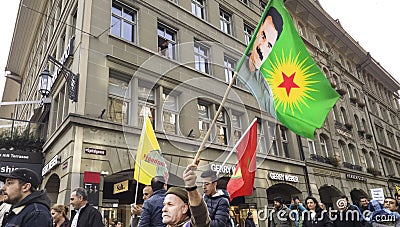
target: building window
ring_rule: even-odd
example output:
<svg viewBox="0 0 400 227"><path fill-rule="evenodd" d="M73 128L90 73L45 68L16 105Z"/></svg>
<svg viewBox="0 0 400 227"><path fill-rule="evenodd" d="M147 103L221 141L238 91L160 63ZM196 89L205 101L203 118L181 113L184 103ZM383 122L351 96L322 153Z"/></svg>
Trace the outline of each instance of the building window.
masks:
<svg viewBox="0 0 400 227"><path fill-rule="evenodd" d="M178 97L171 92L164 90L163 95L162 95L164 103L163 104L163 122L164 132L170 134L177 134L178 111Z"/></svg>
<svg viewBox="0 0 400 227"><path fill-rule="evenodd" d="M265 9L267 4L264 0L260 0L259 2L261 13L262 14L263 13Z"/></svg>
<svg viewBox="0 0 400 227"><path fill-rule="evenodd" d="M271 150L268 152L272 155L277 156L278 154L277 144L276 137L276 124L273 122L268 122L268 131L270 140L272 144L271 145Z"/></svg>
<svg viewBox="0 0 400 227"><path fill-rule="evenodd" d="M220 11L220 29L224 32L228 34L232 35L232 19L230 14L225 11L221 10Z"/></svg>
<svg viewBox="0 0 400 227"><path fill-rule="evenodd" d="M154 128L155 128L156 105L155 98L155 90L151 87L144 83L140 81L139 80L138 93L138 122L139 122L138 126L141 127L143 126L143 123L146 116L149 116L150 119Z"/></svg>
<svg viewBox="0 0 400 227"><path fill-rule="evenodd" d="M225 79L227 83L230 83L234 75L234 71L236 66L236 61L233 59L227 56L224 56L224 61L225 75ZM235 80L234 85L238 84L237 83Z"/></svg>
<svg viewBox="0 0 400 227"><path fill-rule="evenodd" d="M204 19L205 19L205 0L192 0L191 4L192 10L192 14L193 14L199 18Z"/></svg>
<svg viewBox="0 0 400 227"><path fill-rule="evenodd" d="M263 124L263 122L259 120L257 123L257 136L258 134L257 148L256 152L258 153L267 154L268 151L266 139Z"/></svg>
<svg viewBox="0 0 400 227"><path fill-rule="evenodd" d="M253 34L254 30L255 29L250 26L246 24L244 24L245 41L246 46L247 45L249 44Z"/></svg>
<svg viewBox="0 0 400 227"><path fill-rule="evenodd" d="M306 38L305 35L305 30L304 25L300 22L298 22L298 31L299 35L305 38Z"/></svg>
<svg viewBox="0 0 400 227"><path fill-rule="evenodd" d="M326 155L326 157L329 157L328 147L327 145L327 141L321 134L320 139L321 150L324 155Z"/></svg>
<svg viewBox="0 0 400 227"><path fill-rule="evenodd" d="M217 144L226 145L228 144L227 125L227 120L226 113L223 109L222 111L219 115L216 122L216 135L217 140L216 142ZM216 106L216 111L217 113L218 106Z"/></svg>
<svg viewBox="0 0 400 227"><path fill-rule="evenodd" d="M204 104L202 103L198 103L199 122L200 139L203 139L208 131L211 124L210 111L209 105ZM210 137L209 136L208 141L210 141Z"/></svg>
<svg viewBox="0 0 400 227"><path fill-rule="evenodd" d="M309 139L307 139L309 151L310 155L314 155L316 154L315 145L314 141Z"/></svg>
<svg viewBox="0 0 400 227"><path fill-rule="evenodd" d="M241 115L239 114L233 113L231 122L233 131L233 141L235 145L241 137L242 136L242 132Z"/></svg>
<svg viewBox="0 0 400 227"><path fill-rule="evenodd" d="M241 0L245 5L249 6L250 4L250 0Z"/></svg>
<svg viewBox="0 0 400 227"><path fill-rule="evenodd" d="M289 148L287 133L287 128L283 126L280 126L281 136L281 140L282 146L284 153L285 156L283 157L288 157L288 158L290 157Z"/></svg>
<svg viewBox="0 0 400 227"><path fill-rule="evenodd" d="M164 25L160 23L158 23L157 33L158 35L158 53L163 56L168 58L176 60L176 53L175 49L176 41L176 31L172 29L171 29Z"/></svg>
<svg viewBox="0 0 400 227"><path fill-rule="evenodd" d="M210 74L210 63L209 57L210 59L209 52L210 52L208 47L199 43L195 41L194 44L195 69L200 71L204 73Z"/></svg>
<svg viewBox="0 0 400 227"><path fill-rule="evenodd" d="M321 40L317 35L316 38L316 44L317 48L322 49L322 44Z"/></svg>
<svg viewBox="0 0 400 227"><path fill-rule="evenodd" d="M345 145L341 142L339 142L340 151L342 156L342 162L347 162L346 151Z"/></svg>
<svg viewBox="0 0 400 227"><path fill-rule="evenodd" d="M109 80L108 97L107 106L106 119L117 123L124 124L128 124L129 107L130 99L130 94L128 86L129 81L120 78L114 77L111 73Z"/></svg>
<svg viewBox="0 0 400 227"><path fill-rule="evenodd" d="M111 34L115 35L131 42L135 42L136 19L136 11L131 8L127 8L117 1L113 1L112 6L111 30Z"/></svg>

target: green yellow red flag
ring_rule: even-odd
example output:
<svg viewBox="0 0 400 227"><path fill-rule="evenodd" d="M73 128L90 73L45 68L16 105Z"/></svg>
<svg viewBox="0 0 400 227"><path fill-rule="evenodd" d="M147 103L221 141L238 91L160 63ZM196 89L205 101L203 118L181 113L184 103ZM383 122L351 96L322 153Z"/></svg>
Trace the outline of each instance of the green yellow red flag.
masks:
<svg viewBox="0 0 400 227"><path fill-rule="evenodd" d="M269 0L264 12L251 40L248 45L244 54L237 65L238 78L256 98L259 104L261 109L268 112L279 120L285 126L297 134L309 138L314 138L314 132L316 128L322 127L327 115L338 99L339 95L331 86L329 82L314 61L307 50L293 23L290 15L284 5L283 0Z"/></svg>

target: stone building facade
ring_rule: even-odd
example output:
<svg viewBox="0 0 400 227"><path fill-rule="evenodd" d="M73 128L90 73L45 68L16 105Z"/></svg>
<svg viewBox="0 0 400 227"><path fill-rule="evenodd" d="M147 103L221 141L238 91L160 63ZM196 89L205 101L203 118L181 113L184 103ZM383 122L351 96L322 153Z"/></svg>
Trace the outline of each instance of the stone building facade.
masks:
<svg viewBox="0 0 400 227"><path fill-rule="evenodd" d="M79 186L98 184L94 190L96 203L107 219L129 220L129 204L134 202L136 186L133 176L135 158L144 115L150 114L157 138L171 174L170 184L180 184L183 168L191 162L214 116L232 76L232 72L258 22L266 1L172 0L140 0L82 1L50 0L44 1L22 0L20 7L7 67L18 83L18 100L36 100L41 98L37 91L39 74L47 67L53 76L50 94L51 104L20 105L1 111L2 117L11 117L47 123L47 138L43 148L45 156L42 187L47 189L53 203L68 204L71 190ZM232 156L222 168L224 159L253 119L258 117L259 145L257 149L257 169L253 195L236 199L232 203L232 208L242 222L248 210L271 209L274 197L281 196L287 204L294 195L303 199L310 193L332 208L340 195L347 195L355 203L362 194L370 197L370 189L382 188L385 194L393 194L400 177L400 160L396 154L400 144L398 92L400 84L341 27L340 22L330 17L316 0L287 0L285 3L311 55L339 94L341 98L328 116L323 128L316 130L314 141L297 136L266 113L260 112L257 102L239 82L235 84L212 133L211 139L201 157L201 169L224 169L224 179L228 180L236 161ZM73 103L68 97L68 82L55 66L47 61L48 54L57 59L73 72L80 75L78 101ZM128 191L117 193L113 190L115 185L128 180ZM9 97L15 89L7 85L3 97ZM99 177L99 181L89 182L86 177L92 173ZM257 219L259 226L266 226L268 221Z"/></svg>

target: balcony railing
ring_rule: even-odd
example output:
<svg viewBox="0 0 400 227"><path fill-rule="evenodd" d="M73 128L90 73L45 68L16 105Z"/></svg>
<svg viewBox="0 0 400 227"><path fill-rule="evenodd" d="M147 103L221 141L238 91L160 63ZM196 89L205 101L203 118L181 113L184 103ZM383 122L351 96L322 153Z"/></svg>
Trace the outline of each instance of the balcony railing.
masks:
<svg viewBox="0 0 400 227"><path fill-rule="evenodd" d="M47 129L47 125L43 123L32 122L21 120L12 119L0 118L0 149L9 149L31 151L40 151L45 140L46 133Z"/></svg>

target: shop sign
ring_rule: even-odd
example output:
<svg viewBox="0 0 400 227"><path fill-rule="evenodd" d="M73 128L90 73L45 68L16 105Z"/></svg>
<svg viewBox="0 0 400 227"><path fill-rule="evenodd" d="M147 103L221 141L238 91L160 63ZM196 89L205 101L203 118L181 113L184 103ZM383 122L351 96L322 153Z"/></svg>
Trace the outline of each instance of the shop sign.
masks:
<svg viewBox="0 0 400 227"><path fill-rule="evenodd" d="M114 184L114 189L113 194L115 194L123 192L128 191L129 187L129 180L127 180Z"/></svg>
<svg viewBox="0 0 400 227"><path fill-rule="evenodd" d="M218 164L213 163L210 167L211 167L211 170L217 172L227 174L232 174L235 170L236 167L234 166Z"/></svg>
<svg viewBox="0 0 400 227"><path fill-rule="evenodd" d="M30 169L34 171L39 175L37 176L41 176L41 172L43 167L43 161L44 157L42 152L18 151L20 150L0 150L0 174L7 174L18 168L26 168Z"/></svg>
<svg viewBox="0 0 400 227"><path fill-rule="evenodd" d="M99 192L100 180L100 176L101 176L99 172L93 172L85 171L84 174L84 188L86 189L88 196L88 201L90 205L97 206L99 205Z"/></svg>
<svg viewBox="0 0 400 227"><path fill-rule="evenodd" d="M101 155L105 156L106 154L106 150L93 148L85 148L85 153L90 154Z"/></svg>
<svg viewBox="0 0 400 227"><path fill-rule="evenodd" d="M348 173L347 172L346 177L347 179L351 179L360 181L367 182L367 178L365 177L360 176Z"/></svg>
<svg viewBox="0 0 400 227"><path fill-rule="evenodd" d="M343 130L338 128L337 131L338 133L346 137L351 138L352 138L352 135L349 133Z"/></svg>
<svg viewBox="0 0 400 227"><path fill-rule="evenodd" d="M269 172L269 178L272 180L284 181L296 183L300 181L299 180L297 176L287 174L283 173L273 172Z"/></svg>
<svg viewBox="0 0 400 227"><path fill-rule="evenodd" d="M60 155L56 155L43 167L42 172L42 176L44 176L57 166L61 163L61 157Z"/></svg>

